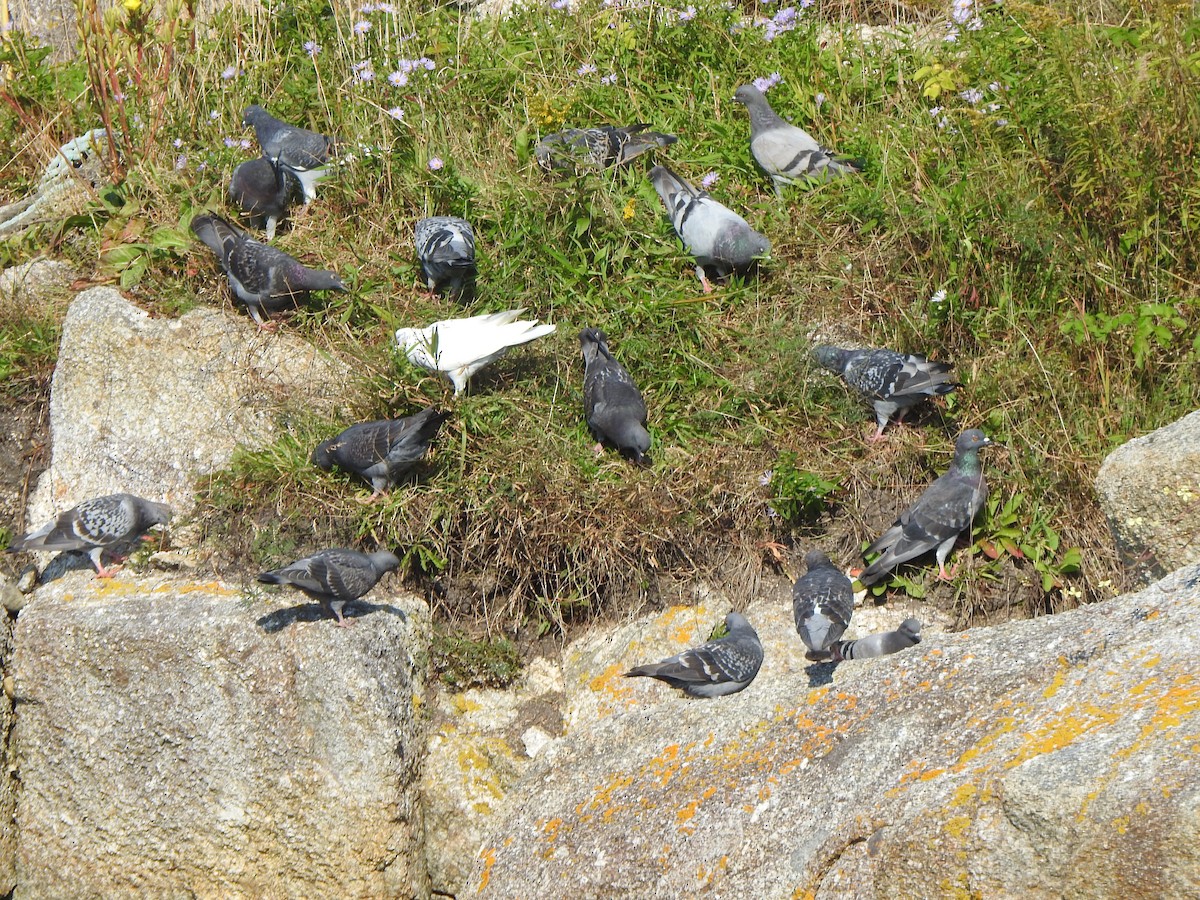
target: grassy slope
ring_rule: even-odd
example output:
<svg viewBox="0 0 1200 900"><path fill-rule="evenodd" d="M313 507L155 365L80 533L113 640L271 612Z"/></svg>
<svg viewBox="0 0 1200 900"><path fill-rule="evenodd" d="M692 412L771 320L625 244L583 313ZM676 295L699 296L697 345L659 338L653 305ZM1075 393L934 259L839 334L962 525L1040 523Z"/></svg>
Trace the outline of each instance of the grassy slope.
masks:
<svg viewBox="0 0 1200 900"><path fill-rule="evenodd" d="M524 620L544 627L654 600L695 576L747 593L776 567L776 550L820 544L845 563L947 464L955 433L979 425L1008 448L987 458L995 509L980 522L974 560L953 586L935 585L927 568L911 569L893 584L970 614L991 609L1037 612L1109 595L1121 578L1089 484L1108 449L1197 407L1197 244L1198 27L1179 6L1128 15L1119 29L1030 3L983 9L981 30L911 42L865 42L824 26L816 6L772 41L744 16L775 16L779 7L703 8L689 21L668 7L535 9L481 23L450 8L330 12L322 3L299 2L275 13L232 10L206 28L167 30L115 11L107 38L91 38L98 72L118 49L142 47L142 68L123 64L126 101L101 104L115 122L128 121L127 177L87 231L64 248L135 289L138 300L174 313L194 303L229 303L208 251L180 239L187 219L201 205L219 209L232 166L256 153L222 141L247 137L240 110L257 101L282 118L337 135L355 158L276 242L308 262L341 271L356 291L285 325L361 362L365 383L338 423L294 419L290 436L205 486L208 531L223 567L253 569L332 542L399 543L417 572L439 577L432 595L442 615L480 617L498 631ZM422 296L410 246L413 220L435 212L464 215L474 221L482 254L478 311L524 306L560 331L498 364L459 402L418 482L372 508L353 502L362 486L307 465L312 445L352 421L449 403L446 385L409 366L389 345L394 327L458 315L454 305ZM771 237L775 257L765 278L702 296L641 165L555 182L531 164L531 143L564 125L638 121L681 135L668 157L685 178L719 173L713 194ZM813 372L806 354L814 334L918 351L956 361L965 389L881 446L864 445L871 417L835 380ZM730 100L739 83L780 72L768 99L826 144L867 160L866 175L777 199L748 156L746 111ZM610 453L596 461L581 416L581 368L575 334L599 325L643 389L651 411L655 466L638 471ZM81 75L24 60L29 71L0 126L31 151L8 164L18 181L36 178L41 144L73 136L96 121L63 98ZM810 475L838 484L819 522L787 522L768 508L813 498ZM387 81L402 59L432 58L400 88ZM4 246L5 262L32 254L45 234ZM1070 546L1082 546L1082 575L1071 575ZM1041 560L1010 558L1004 540ZM363 61L375 74L369 82L354 76Z"/></svg>

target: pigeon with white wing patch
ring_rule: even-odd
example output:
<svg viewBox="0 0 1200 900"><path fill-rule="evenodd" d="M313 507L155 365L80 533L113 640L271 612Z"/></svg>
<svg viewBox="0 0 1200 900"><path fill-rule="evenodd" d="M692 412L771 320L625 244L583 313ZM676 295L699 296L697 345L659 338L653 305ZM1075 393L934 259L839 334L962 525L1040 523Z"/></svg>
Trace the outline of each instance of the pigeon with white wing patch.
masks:
<svg viewBox="0 0 1200 900"><path fill-rule="evenodd" d="M797 632L808 649L807 657L814 660L828 659L830 647L842 637L852 617L854 605L854 594L851 580L831 562L826 554L818 550L811 550L805 555L806 573L794 583L792 595L794 619Z"/></svg>

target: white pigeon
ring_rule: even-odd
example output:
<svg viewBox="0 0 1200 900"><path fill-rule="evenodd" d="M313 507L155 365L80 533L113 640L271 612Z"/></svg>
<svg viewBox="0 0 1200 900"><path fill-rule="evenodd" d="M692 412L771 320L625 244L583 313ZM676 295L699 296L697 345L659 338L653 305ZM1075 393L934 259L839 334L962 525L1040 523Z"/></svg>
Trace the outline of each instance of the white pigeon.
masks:
<svg viewBox="0 0 1200 900"><path fill-rule="evenodd" d="M555 332L556 325L517 319L526 309L519 309L435 322L424 329L402 328L396 331L396 342L413 364L443 375L454 385L455 396L462 392L473 375L488 364L501 357L511 348Z"/></svg>

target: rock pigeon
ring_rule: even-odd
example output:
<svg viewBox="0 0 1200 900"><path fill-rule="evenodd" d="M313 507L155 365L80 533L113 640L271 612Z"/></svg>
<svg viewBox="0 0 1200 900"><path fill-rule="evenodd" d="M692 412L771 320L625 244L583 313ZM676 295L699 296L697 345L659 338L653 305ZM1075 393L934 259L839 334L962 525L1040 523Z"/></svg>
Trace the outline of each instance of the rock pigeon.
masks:
<svg viewBox="0 0 1200 900"><path fill-rule="evenodd" d="M229 196L247 215L265 219L266 237L268 241L274 238L278 222L287 215L295 183L280 165L263 156L241 163L234 169L229 188Z"/></svg>
<svg viewBox="0 0 1200 900"><path fill-rule="evenodd" d="M884 430L894 414L899 425L909 408L927 398L948 394L961 385L950 379L952 364L930 361L918 354L903 354L887 349L843 349L828 345L818 345L813 352L819 365L842 376L847 383L872 402L876 414L877 432L867 440L874 442L882 439Z"/></svg>
<svg viewBox="0 0 1200 900"><path fill-rule="evenodd" d="M465 219L448 216L439 216L420 219L415 226L414 239L416 253L430 291L448 294L464 303L469 303L473 298L476 273L475 242L472 226Z"/></svg>
<svg viewBox="0 0 1200 900"><path fill-rule="evenodd" d="M902 622L898 630L873 634L858 640L839 641L833 645L831 654L834 661L870 658L891 654L908 648L920 642L921 622L914 618L908 618Z"/></svg>
<svg viewBox="0 0 1200 900"><path fill-rule="evenodd" d="M640 123L623 127L603 126L585 129L569 129L543 137L535 146L534 155L539 165L547 171L595 168L600 169L615 165L622 165L653 148L669 146L678 140L677 136L648 130L649 124Z"/></svg>
<svg viewBox="0 0 1200 900"><path fill-rule="evenodd" d="M510 347L530 342L555 331L557 326L517 319L526 310L522 308L507 311L436 322L424 329L402 328L396 331L397 343L413 364L441 374L453 383L455 396L462 392L473 375L488 364L504 355Z"/></svg>
<svg viewBox="0 0 1200 900"><path fill-rule="evenodd" d="M863 557L876 553L882 554L865 568L857 579L865 587L876 582L898 565L935 549L940 579L951 578L944 564L960 533L970 528L972 520L987 498L987 488L978 451L992 443L980 429L968 429L960 434L956 442L954 458L948 471L933 482L887 531L864 550Z"/></svg>
<svg viewBox="0 0 1200 900"><path fill-rule="evenodd" d="M276 248L253 239L240 228L213 214L201 214L193 218L191 225L193 231L217 256L232 291L245 305L259 327L268 327L265 314L294 306L313 290L349 290L339 277L331 271L308 269L291 256Z"/></svg>
<svg viewBox="0 0 1200 900"><path fill-rule="evenodd" d="M647 407L633 379L620 363L616 361L609 350L605 333L597 328L586 328L578 334L585 366L584 389L585 419L596 441L612 443L621 453L631 457L638 464L642 463L650 445L650 436L646 429Z"/></svg>
<svg viewBox="0 0 1200 900"><path fill-rule="evenodd" d="M636 667L625 673L625 677L654 677L695 697L717 697L741 691L753 681L763 661L764 653L757 633L744 616L731 611L725 618L727 635L659 662Z"/></svg>
<svg viewBox="0 0 1200 900"><path fill-rule="evenodd" d="M432 440L449 414L430 407L412 416L400 419L375 421L356 424L318 445L313 454L313 463L327 472L335 465L358 474L371 483L374 491L366 502L372 502L409 470L426 454Z"/></svg>
<svg viewBox="0 0 1200 900"><path fill-rule="evenodd" d="M301 184L305 206L315 198L315 184L329 173L327 166L334 142L331 137L298 127L288 125L272 116L260 105L251 105L244 111L243 124L253 126L259 144L267 158L278 163Z"/></svg>
<svg viewBox="0 0 1200 900"><path fill-rule="evenodd" d="M851 580L833 565L825 553L814 549L805 555L806 573L794 583L792 595L795 629L810 652L805 655L810 659L823 659L829 657L829 648L841 638L851 620L854 604L854 594Z"/></svg>
<svg viewBox="0 0 1200 900"><path fill-rule="evenodd" d="M109 578L114 573L102 565L101 556L106 549L135 539L154 525L165 525L172 514L167 505L150 501L125 493L117 493L88 500L61 514L53 521L17 540L8 548L10 552L41 550L46 551L87 550L99 578Z"/></svg>
<svg viewBox="0 0 1200 900"><path fill-rule="evenodd" d="M668 210L672 225L689 253L695 257L697 274L706 293L713 289L706 275L706 269L713 269L715 277L722 278L732 273L746 274L756 267L759 258L769 255L771 247L767 238L752 229L742 217L711 198L706 192L698 190L663 165L652 168L649 175L656 190Z"/></svg>
<svg viewBox="0 0 1200 900"><path fill-rule="evenodd" d="M744 85L736 91L734 99L746 106L750 117L752 155L765 172L772 178L777 195L782 197L782 186L804 180L825 182L846 174L859 173L863 167L862 161L837 157L822 147L804 130L785 121L775 113L762 93L752 85Z"/></svg>
<svg viewBox="0 0 1200 900"><path fill-rule="evenodd" d="M369 554L343 548L336 548L322 551L299 560L283 568L259 574L257 581L264 583L293 586L330 609L336 618L338 626L346 627L353 623L344 619L342 612L345 604L366 594L383 575L398 568L400 562L396 555L385 550Z"/></svg>

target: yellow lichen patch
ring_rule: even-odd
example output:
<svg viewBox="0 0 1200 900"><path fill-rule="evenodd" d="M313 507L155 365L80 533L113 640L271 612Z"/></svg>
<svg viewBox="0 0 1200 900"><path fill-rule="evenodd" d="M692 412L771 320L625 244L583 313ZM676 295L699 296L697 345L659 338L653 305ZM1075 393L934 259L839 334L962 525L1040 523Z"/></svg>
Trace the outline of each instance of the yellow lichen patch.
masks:
<svg viewBox="0 0 1200 900"><path fill-rule="evenodd" d="M1065 670L1065 659L1060 659L1060 667L1053 677L1050 683L1043 691L1043 697L1049 699L1053 697L1063 685L1066 681Z"/></svg>
<svg viewBox="0 0 1200 900"><path fill-rule="evenodd" d="M792 892L790 900L815 900L816 895L809 887L798 887Z"/></svg>
<svg viewBox="0 0 1200 900"><path fill-rule="evenodd" d="M699 800L692 800L680 809L676 811L676 821L677 825L683 825L693 818L699 806Z"/></svg>
<svg viewBox="0 0 1200 900"><path fill-rule="evenodd" d="M1122 716L1122 710L1111 708L1103 708L1091 703L1073 706L1050 717L1049 721L1032 731L1026 733L1024 742L1005 766L1011 768L1031 758L1069 746L1085 734L1097 728L1115 724Z"/></svg>
<svg viewBox="0 0 1200 900"><path fill-rule="evenodd" d="M678 760L680 749L679 744L672 744L667 747L657 756L651 759L645 768L658 783L660 789L665 788L679 769L681 764Z"/></svg>
<svg viewBox="0 0 1200 900"><path fill-rule="evenodd" d="M947 820L943 826L943 830L955 838L960 838L964 835L971 824L971 819L967 816L955 816Z"/></svg>
<svg viewBox="0 0 1200 900"><path fill-rule="evenodd" d="M624 667L617 663L612 663L589 682L589 688L595 693L605 693L618 698L625 697L631 694L632 690L624 679Z"/></svg>
<svg viewBox="0 0 1200 900"><path fill-rule="evenodd" d="M829 692L829 688L827 686L818 688L809 692L807 698L807 704L811 706L823 701Z"/></svg>
<svg viewBox="0 0 1200 900"><path fill-rule="evenodd" d="M703 865L698 866L697 875L697 880L701 886L706 886L710 885L721 875L728 869L728 856L723 856L707 871Z"/></svg>
<svg viewBox="0 0 1200 900"><path fill-rule="evenodd" d="M1161 657L1157 654L1143 661L1142 665L1147 668L1156 666L1161 662Z"/></svg>
<svg viewBox="0 0 1200 900"><path fill-rule="evenodd" d="M953 792L950 803L951 807L958 807L970 803L978 791L976 785L969 783L964 783Z"/></svg>
<svg viewBox="0 0 1200 900"><path fill-rule="evenodd" d="M1122 816L1113 820L1112 825L1119 834L1123 835L1127 832L1130 820L1128 816Z"/></svg>
<svg viewBox="0 0 1200 900"><path fill-rule="evenodd" d="M537 827L541 829L546 838L553 840L556 836L564 821L559 817L555 817L548 820L538 823Z"/></svg>
<svg viewBox="0 0 1200 900"><path fill-rule="evenodd" d="M487 847L480 851L479 857L484 863L484 867L480 877L477 893L482 893L486 888L490 880L490 874L496 860L496 853L495 848Z"/></svg>
<svg viewBox="0 0 1200 900"><path fill-rule="evenodd" d="M982 754L987 752L1001 737L1014 731L1016 720L1014 716L1003 716L998 719L996 727L960 755L955 764L950 767L953 772L961 772L969 764Z"/></svg>
<svg viewBox="0 0 1200 900"><path fill-rule="evenodd" d="M1166 729L1173 729L1182 724L1184 717L1193 716L1200 711L1200 687L1195 676L1189 672L1176 672L1168 688L1160 693L1154 700L1154 709L1148 722L1142 726L1140 733L1130 745L1118 753L1118 757L1128 757L1138 750L1151 736ZM1159 679L1151 679L1156 685Z"/></svg>
<svg viewBox="0 0 1200 900"><path fill-rule="evenodd" d="M596 787L591 799L580 803L576 809L576 815L582 815L585 810L598 811L611 802L612 798L615 793L628 787L633 784L634 780L633 776L622 774L614 777L612 781L607 784Z"/></svg>
<svg viewBox="0 0 1200 900"><path fill-rule="evenodd" d="M460 693L453 696L450 701L454 712L459 715L477 711L483 707L480 703L467 697L465 694Z"/></svg>

